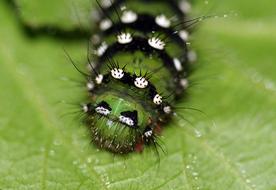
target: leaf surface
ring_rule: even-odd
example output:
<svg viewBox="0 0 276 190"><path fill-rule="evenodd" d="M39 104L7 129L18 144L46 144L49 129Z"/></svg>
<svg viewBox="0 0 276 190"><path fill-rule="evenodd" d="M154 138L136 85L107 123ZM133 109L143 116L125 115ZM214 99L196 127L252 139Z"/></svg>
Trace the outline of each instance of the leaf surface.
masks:
<svg viewBox="0 0 276 190"><path fill-rule="evenodd" d="M166 150L165 154L161 153L159 162L153 150L148 149L142 154L132 154L126 157L116 156L96 148L92 145L86 128L80 125L78 114L69 114L78 110L76 105L85 99L85 88L80 85L79 81L83 81L83 77L73 69L63 51L64 47L83 69L86 55L86 40L61 40L44 35L34 38L28 37L23 31L12 9L3 0L0 4L0 18L2 26L0 30L0 84L1 88L0 99L0 189L27 190L48 189L135 189L165 190L172 189L194 190L201 189L219 190L223 189L244 190L276 190L275 140L276 88L275 62L276 34L274 7L276 2L246 1L233 0L222 3L210 0L208 5L196 1L194 13L200 15L213 7L211 12L217 13L235 11L239 15L224 19L214 19L203 23L192 36L191 45L198 53L198 67L191 77L192 84L189 90L189 97L180 101L179 106L198 108L206 113L182 109L173 122L163 131L161 139ZM77 25L76 17L72 14L69 1L51 1L52 4L24 0L19 2L24 22L34 25L56 25L67 30ZM77 3L76 9L81 10L83 6Z"/></svg>

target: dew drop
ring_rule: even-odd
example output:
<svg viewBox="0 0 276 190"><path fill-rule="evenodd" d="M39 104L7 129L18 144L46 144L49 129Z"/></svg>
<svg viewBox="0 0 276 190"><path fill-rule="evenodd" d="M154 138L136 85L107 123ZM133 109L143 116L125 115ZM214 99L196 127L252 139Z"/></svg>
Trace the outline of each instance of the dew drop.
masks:
<svg viewBox="0 0 276 190"><path fill-rule="evenodd" d="M198 138L202 137L202 133L198 130L195 130L194 132L196 137Z"/></svg>
<svg viewBox="0 0 276 190"><path fill-rule="evenodd" d="M92 158L90 157L87 158L87 163L91 163L92 162Z"/></svg>
<svg viewBox="0 0 276 190"><path fill-rule="evenodd" d="M198 176L198 173L197 172L193 172L192 175L194 176Z"/></svg>
<svg viewBox="0 0 276 190"><path fill-rule="evenodd" d="M54 150L50 150L49 154L51 155L49 156L54 156L55 155L55 151Z"/></svg>

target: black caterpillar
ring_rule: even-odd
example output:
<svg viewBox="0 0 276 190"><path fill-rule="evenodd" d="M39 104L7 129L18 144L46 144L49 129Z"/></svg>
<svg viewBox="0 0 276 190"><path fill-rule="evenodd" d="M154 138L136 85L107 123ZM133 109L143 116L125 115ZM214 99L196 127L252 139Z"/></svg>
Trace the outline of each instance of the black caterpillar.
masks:
<svg viewBox="0 0 276 190"><path fill-rule="evenodd" d="M185 0L103 0L99 2L96 1L100 8L96 15L95 21L99 28L92 37L91 42L95 49L89 51L90 55L88 59L90 71L90 74L86 75L87 81L87 88L90 94L86 104L82 108L85 115L85 122L91 133L93 142L101 148L120 154L142 150L143 145L149 145L158 146L156 138L162 126L166 125L171 119L175 112L173 111L176 100L184 94L188 86L188 75L191 71L189 64L192 60L187 47L188 31L189 27L197 23L199 19L188 20L187 14L190 9L190 4Z"/></svg>

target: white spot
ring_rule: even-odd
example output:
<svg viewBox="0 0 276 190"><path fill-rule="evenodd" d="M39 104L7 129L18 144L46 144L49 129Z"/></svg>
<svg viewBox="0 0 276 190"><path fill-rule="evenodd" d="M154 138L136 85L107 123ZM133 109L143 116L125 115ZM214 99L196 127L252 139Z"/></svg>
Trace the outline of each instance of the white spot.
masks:
<svg viewBox="0 0 276 190"><path fill-rule="evenodd" d="M122 13L121 20L123 23L127 24L135 22L137 20L138 16L135 12L128 10L130 11L125 11Z"/></svg>
<svg viewBox="0 0 276 190"><path fill-rule="evenodd" d="M117 38L118 42L121 44L127 44L131 42L132 42L133 39L130 33L122 33L118 35Z"/></svg>
<svg viewBox="0 0 276 190"><path fill-rule="evenodd" d="M98 56L102 56L108 48L108 46L106 42L103 42L98 48L96 51L96 53Z"/></svg>
<svg viewBox="0 0 276 190"><path fill-rule="evenodd" d="M164 113L169 114L172 112L171 107L169 106L165 106L163 109Z"/></svg>
<svg viewBox="0 0 276 190"><path fill-rule="evenodd" d="M157 93L153 99L154 104L159 105L162 103L162 97L158 94Z"/></svg>
<svg viewBox="0 0 276 190"><path fill-rule="evenodd" d="M179 9L185 14L190 12L191 10L191 4L186 0L181 0L179 3Z"/></svg>
<svg viewBox="0 0 276 190"><path fill-rule="evenodd" d="M182 71L183 69L182 65L179 59L175 58L173 59L174 65L177 71Z"/></svg>
<svg viewBox="0 0 276 190"><path fill-rule="evenodd" d="M180 32L179 30L179 35L182 40L186 42L187 40L188 42L189 37L189 33L185 30L181 30Z"/></svg>
<svg viewBox="0 0 276 190"><path fill-rule="evenodd" d="M89 81L86 85L88 90L90 91L94 89L95 85L93 81Z"/></svg>
<svg viewBox="0 0 276 190"><path fill-rule="evenodd" d="M112 26L112 24L111 20L107 19L105 19L101 21L99 25L99 26L102 31L104 31L108 29Z"/></svg>
<svg viewBox="0 0 276 190"><path fill-rule="evenodd" d="M103 115L107 116L108 115L110 114L110 111L107 109L101 106L97 107L96 107L95 111L100 114Z"/></svg>
<svg viewBox="0 0 276 190"><path fill-rule="evenodd" d="M112 6L113 2L113 0L101 0L101 6L104 8L108 8Z"/></svg>
<svg viewBox="0 0 276 190"><path fill-rule="evenodd" d="M141 77L137 77L134 82L135 86L142 89L146 88L148 86L148 82L145 78Z"/></svg>
<svg viewBox="0 0 276 190"><path fill-rule="evenodd" d="M82 108L83 112L87 113L89 110L89 108L87 104L83 105Z"/></svg>
<svg viewBox="0 0 276 190"><path fill-rule="evenodd" d="M197 55L195 51L189 51L187 55L189 62L193 63L196 62L197 58Z"/></svg>
<svg viewBox="0 0 276 190"><path fill-rule="evenodd" d="M184 89L188 88L189 84L188 80L186 79L182 79L180 80L180 84Z"/></svg>
<svg viewBox="0 0 276 190"><path fill-rule="evenodd" d="M148 42L150 46L154 48L159 50L163 50L165 47L165 43L161 40L159 38L153 37L149 39Z"/></svg>
<svg viewBox="0 0 276 190"><path fill-rule="evenodd" d="M95 79L97 84L101 84L103 79L103 75L101 74L99 74Z"/></svg>
<svg viewBox="0 0 276 190"><path fill-rule="evenodd" d="M111 70L111 73L112 77L116 79L120 79L123 78L124 74L124 71L122 69L114 68Z"/></svg>
<svg viewBox="0 0 276 190"><path fill-rule="evenodd" d="M147 138L151 137L153 133L152 130L150 130L144 133L144 134Z"/></svg>
<svg viewBox="0 0 276 190"><path fill-rule="evenodd" d="M120 117L119 115L119 118L120 122L121 122L129 126L134 126L134 122L131 118L127 117L121 115Z"/></svg>
<svg viewBox="0 0 276 190"><path fill-rule="evenodd" d="M169 28L171 25L171 21L163 14L159 15L155 18L156 25L157 24L162 27L165 28Z"/></svg>

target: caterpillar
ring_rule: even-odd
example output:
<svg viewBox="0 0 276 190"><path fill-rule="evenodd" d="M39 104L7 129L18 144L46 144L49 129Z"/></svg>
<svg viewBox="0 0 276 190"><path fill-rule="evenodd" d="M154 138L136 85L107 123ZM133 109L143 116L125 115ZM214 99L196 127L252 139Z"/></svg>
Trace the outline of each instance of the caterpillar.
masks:
<svg viewBox="0 0 276 190"><path fill-rule="evenodd" d="M157 139L162 127L168 124L174 115L174 106L179 98L185 93L188 86L188 77L191 69L190 64L193 57L187 46L187 42L189 35L188 28L198 22L199 18L189 20L187 15L191 7L190 3L185 0L105 0L97 1L99 9L94 16L94 22L98 26L91 38L88 50L88 61L89 74L84 73L88 92L87 103L82 105L82 110L85 115L84 122L90 132L93 143L99 147L114 153L123 154L143 150L144 145L159 147Z"/></svg>

